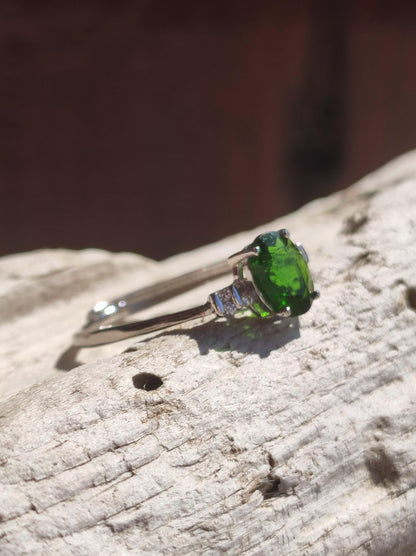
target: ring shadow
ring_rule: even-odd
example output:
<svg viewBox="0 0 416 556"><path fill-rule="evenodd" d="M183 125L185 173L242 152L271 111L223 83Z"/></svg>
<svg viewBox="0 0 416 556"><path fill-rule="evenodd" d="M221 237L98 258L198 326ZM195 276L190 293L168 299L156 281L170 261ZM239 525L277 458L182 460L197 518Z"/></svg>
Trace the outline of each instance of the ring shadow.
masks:
<svg viewBox="0 0 416 556"><path fill-rule="evenodd" d="M61 354L55 363L55 369L63 371L69 371L77 367L82 365L84 362L77 360L77 357L82 348L72 345Z"/></svg>
<svg viewBox="0 0 416 556"><path fill-rule="evenodd" d="M244 354L256 354L261 358L267 358L272 351L279 349L290 342L300 337L299 318L293 318L283 320L261 319L254 317L242 317L237 319L223 320L217 319L197 325L187 329L164 330L151 338L143 339L140 344L146 343L155 337L171 335L176 336L180 334L185 335L197 342L200 355L206 355L211 350L222 352L232 351ZM55 368L59 370L68 371L84 363L77 359L79 353L83 348L71 346L62 353L55 364ZM132 345L123 352L133 352L139 350L139 345Z"/></svg>
<svg viewBox="0 0 416 556"><path fill-rule="evenodd" d="M256 354L261 358L267 358L272 351L279 349L290 342L300 337L299 318L293 318L286 320L267 320L254 317L242 317L237 319L227 320L215 320L192 327L188 329L173 330L165 332L165 335L185 335L197 342L201 355L207 355L211 349L218 352L234 351L243 354Z"/></svg>

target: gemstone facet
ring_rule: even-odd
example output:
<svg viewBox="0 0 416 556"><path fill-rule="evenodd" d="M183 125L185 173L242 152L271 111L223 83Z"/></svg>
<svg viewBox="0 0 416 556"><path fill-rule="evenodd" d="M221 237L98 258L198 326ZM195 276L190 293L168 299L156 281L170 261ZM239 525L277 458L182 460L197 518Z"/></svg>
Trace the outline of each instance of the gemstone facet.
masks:
<svg viewBox="0 0 416 556"><path fill-rule="evenodd" d="M300 249L288 238L285 229L277 232L269 232L258 236L248 247L257 249L258 256L248 257L248 267L251 273L253 281L258 293L267 306L275 313L285 312L290 308L291 316L298 316L308 311L315 296L312 279L306 262ZM264 310L259 311L260 316L267 316L271 314Z"/></svg>

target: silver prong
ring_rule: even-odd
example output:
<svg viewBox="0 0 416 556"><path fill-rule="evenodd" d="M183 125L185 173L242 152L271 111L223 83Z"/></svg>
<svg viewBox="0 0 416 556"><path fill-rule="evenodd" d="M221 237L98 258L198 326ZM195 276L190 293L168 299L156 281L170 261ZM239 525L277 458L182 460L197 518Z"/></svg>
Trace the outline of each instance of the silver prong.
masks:
<svg viewBox="0 0 416 556"><path fill-rule="evenodd" d="M300 242L297 242L296 245L306 263L310 262L309 261L309 258L306 252L306 251L303 246Z"/></svg>
<svg viewBox="0 0 416 556"><path fill-rule="evenodd" d="M232 268L233 280L241 279L243 276L241 265L240 266L237 262Z"/></svg>
<svg viewBox="0 0 416 556"><path fill-rule="evenodd" d="M280 231L279 229L279 234L284 237L288 239L290 238L290 234L289 230L285 229L281 229Z"/></svg>
<svg viewBox="0 0 416 556"><path fill-rule="evenodd" d="M320 296L320 292L317 290L316 290L311 293L311 296L313 300L314 300L319 298Z"/></svg>
<svg viewBox="0 0 416 556"><path fill-rule="evenodd" d="M249 258L250 257L259 255L259 251L258 247L253 247L247 248L247 247L242 250L233 254L227 259L229 263L230 264L234 266L235 265Z"/></svg>
<svg viewBox="0 0 416 556"><path fill-rule="evenodd" d="M284 310L278 313L275 313L276 316L283 319L291 317L291 309L290 307L286 307Z"/></svg>

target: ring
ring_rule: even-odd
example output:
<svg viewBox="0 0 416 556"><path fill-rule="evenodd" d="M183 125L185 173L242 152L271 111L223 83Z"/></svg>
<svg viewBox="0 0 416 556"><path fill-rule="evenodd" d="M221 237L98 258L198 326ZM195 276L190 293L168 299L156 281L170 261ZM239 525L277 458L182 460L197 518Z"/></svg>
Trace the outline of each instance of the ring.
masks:
<svg viewBox="0 0 416 556"><path fill-rule="evenodd" d="M240 251L232 255L225 261L137 290L111 302L99 301L87 315L87 324L73 337L73 345L81 347L91 347L123 340L135 336L148 333L210 315L231 318L239 311L250 310L258 317L280 319L298 316L307 312L319 294L314 288L308 265L308 257L302 245L291 241L288 230L282 229L276 232L267 232L256 237L252 243ZM233 278L232 284L209 295L206 304L178 312L140 321L125 322L124 317L173 297L229 272L231 266Z"/></svg>

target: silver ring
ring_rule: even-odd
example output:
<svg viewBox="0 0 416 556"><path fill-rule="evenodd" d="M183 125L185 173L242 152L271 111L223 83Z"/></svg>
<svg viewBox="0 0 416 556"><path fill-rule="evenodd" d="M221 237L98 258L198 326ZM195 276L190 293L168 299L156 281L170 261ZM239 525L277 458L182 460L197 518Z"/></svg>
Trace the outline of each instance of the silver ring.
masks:
<svg viewBox="0 0 416 556"><path fill-rule="evenodd" d="M244 310L249 310L262 318L282 319L297 316L309 310L313 300L319 296L319 292L314 289L308 266L308 257L302 245L291 241L289 232L285 228L276 232L268 232L257 236L252 243L240 251L232 255L225 261L137 290L111 302L99 301L88 314L86 325L73 337L73 345L81 347L91 347L123 340L132 337L152 332L210 315L229 318ZM178 312L140 321L125 322L125 317L194 288L208 281L230 272L231 268L233 279L232 284L210 294L205 304Z"/></svg>

